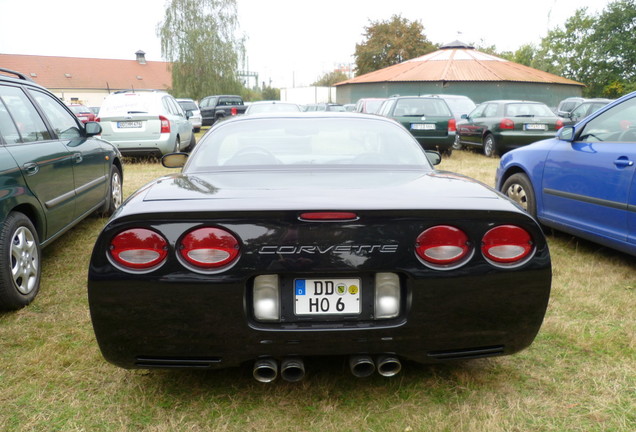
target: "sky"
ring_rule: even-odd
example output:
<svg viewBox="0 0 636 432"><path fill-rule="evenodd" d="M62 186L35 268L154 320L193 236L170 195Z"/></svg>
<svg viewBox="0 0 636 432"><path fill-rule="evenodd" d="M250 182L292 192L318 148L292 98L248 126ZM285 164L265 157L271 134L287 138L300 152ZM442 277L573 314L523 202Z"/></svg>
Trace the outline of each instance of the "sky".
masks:
<svg viewBox="0 0 636 432"><path fill-rule="evenodd" d="M444 0L237 0L240 31L246 38L247 61L239 67L257 73L259 82L274 87L299 87L308 85L342 65L354 65L355 45L364 42L364 28L372 22L385 21L396 15L422 24L427 38L433 43L442 44L457 40L482 46L495 46L500 51L514 51L524 44L538 44L548 31L562 25L577 8L587 7L589 13L599 13L612 0ZM102 2L67 0L30 0L24 3L13 0L0 0L0 54L12 54L119 59L135 59L135 51L144 50L147 61L162 61L160 42L156 30L163 18L167 0L109 0Z"/></svg>

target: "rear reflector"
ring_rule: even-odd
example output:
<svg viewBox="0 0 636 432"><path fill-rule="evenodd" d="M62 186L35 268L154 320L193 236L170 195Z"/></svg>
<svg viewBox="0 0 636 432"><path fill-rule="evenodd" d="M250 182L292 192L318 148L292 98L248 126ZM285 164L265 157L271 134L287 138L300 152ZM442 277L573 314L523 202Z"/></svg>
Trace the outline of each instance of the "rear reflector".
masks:
<svg viewBox="0 0 636 432"><path fill-rule="evenodd" d="M357 220L358 218L357 214L352 212L307 212L300 214L299 218L302 220L313 221L346 221Z"/></svg>

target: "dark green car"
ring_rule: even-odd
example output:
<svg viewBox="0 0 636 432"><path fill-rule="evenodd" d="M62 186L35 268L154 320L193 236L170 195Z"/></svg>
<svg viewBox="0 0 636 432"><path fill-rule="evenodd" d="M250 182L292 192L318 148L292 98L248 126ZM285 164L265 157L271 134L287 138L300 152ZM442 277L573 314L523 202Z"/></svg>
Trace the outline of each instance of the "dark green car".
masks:
<svg viewBox="0 0 636 432"><path fill-rule="evenodd" d="M563 125L563 121L552 112L548 106L540 102L513 100L494 100L481 103L470 114L462 116L462 120L457 123L454 148L459 150L464 146L477 146L482 148L485 155L491 157L501 154L509 150L529 144L533 142L553 137Z"/></svg>
<svg viewBox="0 0 636 432"><path fill-rule="evenodd" d="M120 152L110 143L96 137L101 131L100 125L94 122L82 123L57 97L22 74L0 68L0 219L2 223L0 230L0 310L18 309L30 303L39 291L42 261L41 248L49 244L77 223L92 213L111 215L122 203L122 164Z"/></svg>
<svg viewBox="0 0 636 432"><path fill-rule="evenodd" d="M401 96L399 97L392 97L383 102L378 114L394 119L403 125L416 139L424 149L438 151L443 154L450 156L455 137L455 129L456 121L449 107L443 99L435 97Z"/></svg>

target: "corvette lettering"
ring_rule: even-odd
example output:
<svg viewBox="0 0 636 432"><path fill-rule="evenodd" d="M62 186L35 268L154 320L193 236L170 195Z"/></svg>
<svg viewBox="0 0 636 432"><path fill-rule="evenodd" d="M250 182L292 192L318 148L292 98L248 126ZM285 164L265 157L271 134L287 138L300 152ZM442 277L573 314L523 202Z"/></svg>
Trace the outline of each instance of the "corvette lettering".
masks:
<svg viewBox="0 0 636 432"><path fill-rule="evenodd" d="M257 253L262 254L304 254L302 253L311 254L345 253L365 254L377 252L378 253L396 253L398 249L398 245L335 245L329 246L290 245L286 246L262 246Z"/></svg>

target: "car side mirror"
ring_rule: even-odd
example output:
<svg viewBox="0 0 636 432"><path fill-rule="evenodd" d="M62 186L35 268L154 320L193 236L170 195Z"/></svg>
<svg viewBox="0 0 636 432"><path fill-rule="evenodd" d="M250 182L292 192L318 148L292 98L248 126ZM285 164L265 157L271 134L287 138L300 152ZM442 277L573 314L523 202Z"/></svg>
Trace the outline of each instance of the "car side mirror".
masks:
<svg viewBox="0 0 636 432"><path fill-rule="evenodd" d="M170 153L163 156L161 160L162 165L167 168L182 168L185 164L187 160L189 155L186 153Z"/></svg>
<svg viewBox="0 0 636 432"><path fill-rule="evenodd" d="M440 153L436 151L430 150L426 150L425 152L428 159L430 163L434 166L440 164L442 158Z"/></svg>
<svg viewBox="0 0 636 432"><path fill-rule="evenodd" d="M563 126L559 131L557 135L557 138L562 140L571 142L574 140L575 130L573 126Z"/></svg>
<svg viewBox="0 0 636 432"><path fill-rule="evenodd" d="M85 124L85 135L88 137L94 136L100 134L101 134L102 130L100 123L92 121L90 121Z"/></svg>

